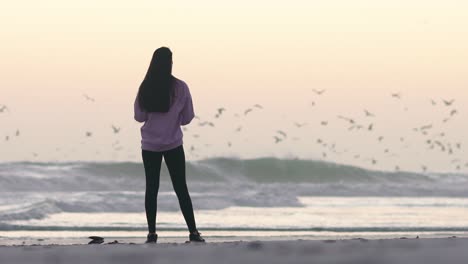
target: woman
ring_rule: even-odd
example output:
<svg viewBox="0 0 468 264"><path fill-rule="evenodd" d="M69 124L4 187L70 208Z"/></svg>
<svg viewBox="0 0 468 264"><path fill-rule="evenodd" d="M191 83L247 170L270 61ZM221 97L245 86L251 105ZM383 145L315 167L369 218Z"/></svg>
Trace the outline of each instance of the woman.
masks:
<svg viewBox="0 0 468 264"><path fill-rule="evenodd" d="M159 186L161 164L163 156L169 172L174 189L177 195L182 212L189 230L189 241L205 242L197 230L194 215L191 199L186 185L185 164L185 156L183 146L181 125L188 125L194 117L192 98L188 87L184 81L176 78L172 75L172 53L169 48L161 47L154 52L148 71L139 89L134 105L134 117L136 121L145 123L141 128L142 155L146 178L145 207L149 232L146 243L156 243L158 237L156 230L157 197Z"/></svg>

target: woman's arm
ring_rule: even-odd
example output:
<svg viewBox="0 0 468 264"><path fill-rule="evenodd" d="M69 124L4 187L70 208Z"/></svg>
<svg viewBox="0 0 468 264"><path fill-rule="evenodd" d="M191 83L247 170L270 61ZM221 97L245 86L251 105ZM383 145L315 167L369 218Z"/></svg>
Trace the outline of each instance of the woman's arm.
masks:
<svg viewBox="0 0 468 264"><path fill-rule="evenodd" d="M143 122L147 121L147 113L142 110L140 105L139 102L139 97L137 96L134 103L134 119L139 122Z"/></svg>
<svg viewBox="0 0 468 264"><path fill-rule="evenodd" d="M186 86L186 91L185 102L183 108L181 112L181 125L186 125L190 123L194 117L194 112L192 99L188 86Z"/></svg>

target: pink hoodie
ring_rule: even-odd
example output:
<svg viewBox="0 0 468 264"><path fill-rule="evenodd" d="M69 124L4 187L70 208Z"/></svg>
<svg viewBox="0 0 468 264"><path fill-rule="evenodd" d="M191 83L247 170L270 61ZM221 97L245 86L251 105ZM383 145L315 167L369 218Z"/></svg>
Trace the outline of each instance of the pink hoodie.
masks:
<svg viewBox="0 0 468 264"><path fill-rule="evenodd" d="M182 80L175 78L175 96L173 104L170 107L169 111L165 113L155 112L147 112L143 111L138 102L138 95L135 100L134 107L134 119L139 122L144 122L144 124L141 128L142 144L142 149L152 151L166 151L177 147L183 144L183 134L180 126L189 124L194 117L194 110L191 95L187 84Z"/></svg>

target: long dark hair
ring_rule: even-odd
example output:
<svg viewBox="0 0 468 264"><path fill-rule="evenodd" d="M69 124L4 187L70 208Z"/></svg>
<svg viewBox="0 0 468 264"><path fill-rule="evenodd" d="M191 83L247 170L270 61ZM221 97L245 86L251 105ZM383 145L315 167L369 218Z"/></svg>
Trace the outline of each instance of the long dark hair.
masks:
<svg viewBox="0 0 468 264"><path fill-rule="evenodd" d="M168 112L170 107L173 96L173 85L174 77L172 74L172 53L170 49L166 47L163 47L156 49L154 53L146 75L138 90L139 103L143 110L147 112Z"/></svg>

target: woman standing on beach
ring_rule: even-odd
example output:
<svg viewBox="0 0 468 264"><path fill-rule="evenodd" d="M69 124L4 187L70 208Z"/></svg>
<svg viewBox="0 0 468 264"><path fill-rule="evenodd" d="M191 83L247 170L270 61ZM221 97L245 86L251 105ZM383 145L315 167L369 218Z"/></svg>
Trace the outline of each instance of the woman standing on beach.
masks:
<svg viewBox="0 0 468 264"><path fill-rule="evenodd" d="M197 230L194 215L191 199L186 185L185 164L185 156L183 146L181 125L188 125L194 117L193 105L189 89L186 83L172 75L172 53L169 48L161 47L154 52L153 56L146 75L140 86L134 105L134 117L136 121L145 123L141 128L142 156L146 178L145 207L149 233L146 243L156 243L158 237L156 230L157 197L159 186L161 164L163 156L169 172L173 186L178 198L181 209L190 233L189 240L199 242L205 241Z"/></svg>

